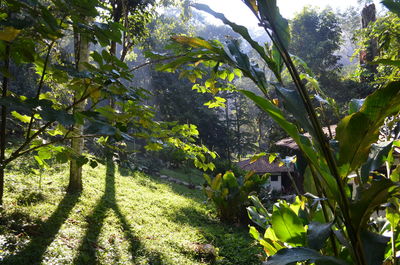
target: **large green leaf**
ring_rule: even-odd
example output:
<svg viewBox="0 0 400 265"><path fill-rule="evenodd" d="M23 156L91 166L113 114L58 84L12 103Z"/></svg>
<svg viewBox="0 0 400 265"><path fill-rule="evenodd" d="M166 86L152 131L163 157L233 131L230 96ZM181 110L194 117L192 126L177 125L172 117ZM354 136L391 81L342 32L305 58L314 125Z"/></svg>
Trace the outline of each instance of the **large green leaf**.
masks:
<svg viewBox="0 0 400 265"><path fill-rule="evenodd" d="M363 244L363 247L367 264L368 265L381 265L383 262L384 258L385 250L390 239L390 238L365 230L364 229L361 233L361 240Z"/></svg>
<svg viewBox="0 0 400 265"><path fill-rule="evenodd" d="M254 206L247 207L248 217L249 215L250 220L260 226L261 228L266 229L268 225L268 221L267 218L269 219L271 215L270 215L261 202L256 196L252 195L253 196L249 196L249 198Z"/></svg>
<svg viewBox="0 0 400 265"><path fill-rule="evenodd" d="M367 160L371 145L377 141L379 136L379 129L386 117L397 114L400 109L400 81L390 83L386 86L376 91L366 98L365 102L360 111L347 116L340 121L337 128L337 138L340 147L338 164L341 168L341 172L342 176L346 176L350 172L354 170Z"/></svg>
<svg viewBox="0 0 400 265"><path fill-rule="evenodd" d="M212 190L217 191L219 191L221 187L222 183L222 174L220 174L222 173L218 174L213 178L212 182L210 186L211 186Z"/></svg>
<svg viewBox="0 0 400 265"><path fill-rule="evenodd" d="M11 114L13 117L24 123L29 123L31 121L31 117L27 115L23 115L18 113L19 112L13 111L12 110Z"/></svg>
<svg viewBox="0 0 400 265"><path fill-rule="evenodd" d="M391 198L390 201L390 203L386 210L386 217L393 227L397 227L400 221L400 206L399 202L400 202L398 198Z"/></svg>
<svg viewBox="0 0 400 265"><path fill-rule="evenodd" d="M359 232L363 229L365 229L368 227L368 223L370 216L375 209L380 205L388 201L388 200L394 193L398 191L398 187L390 180L385 178L380 180L374 181L371 182L368 189L363 189L359 191L361 195L359 199L351 203L350 207L350 211L351 221L354 228Z"/></svg>
<svg viewBox="0 0 400 265"><path fill-rule="evenodd" d="M309 247L316 250L319 250L323 248L327 239L331 233L332 231L331 232L332 223L324 223L312 222L311 224L310 222L307 232L307 242Z"/></svg>
<svg viewBox="0 0 400 265"><path fill-rule="evenodd" d="M259 243L263 246L265 251L267 255L271 256L276 254L278 250L282 249L284 246L282 242L278 241L273 231L270 227L265 232L264 236L261 235L255 227L250 226L250 228L249 232L255 239L259 241Z"/></svg>
<svg viewBox="0 0 400 265"><path fill-rule="evenodd" d="M257 196L252 195L248 197L252 203L256 208L259 213L264 216L269 216L269 214L267 210Z"/></svg>
<svg viewBox="0 0 400 265"><path fill-rule="evenodd" d="M286 248L278 251L274 256L270 257L267 261L262 264L265 265L279 265L296 264L296 262L309 261L312 263L324 265L344 265L347 263L334 257L320 255L320 253L312 249L304 248Z"/></svg>
<svg viewBox="0 0 400 265"><path fill-rule="evenodd" d="M351 99L349 103L349 112L348 114L350 115L359 111L360 111L361 108L365 101L365 99Z"/></svg>
<svg viewBox="0 0 400 265"><path fill-rule="evenodd" d="M312 125L307 115L307 111L303 103L299 94L296 90L287 89L278 84L275 84L276 91L278 95L282 100L285 108L296 120L300 126L310 133L313 136L315 136L314 130Z"/></svg>
<svg viewBox="0 0 400 265"><path fill-rule="evenodd" d="M392 12L400 16L400 2L395 0L383 0L380 2Z"/></svg>
<svg viewBox="0 0 400 265"><path fill-rule="evenodd" d="M236 24L230 21L221 13L216 12L212 10L209 6L202 4L194 4L193 6L197 9L204 11L208 13L221 20L225 24L231 27L234 31L242 36L261 57L273 72L278 80L282 80L280 74L282 68L281 66L281 62L275 59L275 60L268 56L263 47L256 41L252 39L246 27ZM252 3L249 3L253 9L258 8L253 0ZM280 60L280 55L279 58Z"/></svg>
<svg viewBox="0 0 400 265"><path fill-rule="evenodd" d="M305 192L315 195L318 195L315 182L313 177L312 174L311 170L309 166L308 165L303 175L304 177L303 184L303 188Z"/></svg>
<svg viewBox="0 0 400 265"><path fill-rule="evenodd" d="M226 185L230 190L233 189L238 189L239 187L239 185L235 176L233 172L231 171L227 171L223 176L223 181L224 185Z"/></svg>
<svg viewBox="0 0 400 265"><path fill-rule="evenodd" d="M279 9L276 3L276 0L257 0L258 7L261 20L265 25L267 27L272 29L273 33L272 37L282 45L285 50L287 50L289 45L290 39L289 22L284 18L283 18L279 11Z"/></svg>
<svg viewBox="0 0 400 265"><path fill-rule="evenodd" d="M39 100L39 103L37 107L38 111L38 112L43 119L43 120L51 122L58 122L64 126L67 127L71 126L75 123L74 116L66 111L62 109L57 109L53 108L53 102L49 100Z"/></svg>
<svg viewBox="0 0 400 265"><path fill-rule="evenodd" d="M257 1L255 0L243 0L243 1L251 10L258 18L258 10Z"/></svg>
<svg viewBox="0 0 400 265"><path fill-rule="evenodd" d="M264 72L256 65L250 62L249 56L241 51L239 42L236 40L229 40L227 43L227 49L224 50L229 57L235 64L236 68L242 70L246 77L251 78L264 93L266 93L268 86L266 78Z"/></svg>
<svg viewBox="0 0 400 265"><path fill-rule="evenodd" d="M293 246L304 246L306 239L306 232L300 217L298 217L294 211L288 207L284 205L280 205L280 207L275 206L272 215L271 220L271 224L274 231L277 237L283 242L285 242Z"/></svg>
<svg viewBox="0 0 400 265"><path fill-rule="evenodd" d="M394 142L381 142L383 143L374 144L372 145L370 153L367 162L362 166L361 171L361 177L364 182L367 181L369 173L374 170L378 169L385 161L392 147L393 143Z"/></svg>
<svg viewBox="0 0 400 265"><path fill-rule="evenodd" d="M6 107L8 111L16 111L20 113L21 114L31 114L31 110L34 106L30 104L23 104L21 100L18 98L11 96L8 96L0 98L0 105L4 106Z"/></svg>
<svg viewBox="0 0 400 265"><path fill-rule="evenodd" d="M263 228L266 228L267 226L267 220L264 215L262 215L258 212L256 207L252 206L250 206L246 208L248 213L249 219L253 222L259 226Z"/></svg>
<svg viewBox="0 0 400 265"><path fill-rule="evenodd" d="M179 35L177 36L173 36L172 39L177 42L179 43L188 45L194 48L202 48L207 49L212 51L216 51L220 50L218 49L210 42L200 38L196 37L191 37Z"/></svg>
<svg viewBox="0 0 400 265"><path fill-rule="evenodd" d="M284 65L284 61L279 51L278 47L274 44L273 43L271 53L273 60L276 65L278 70L276 71L280 74L283 69ZM276 79L280 80L279 78Z"/></svg>

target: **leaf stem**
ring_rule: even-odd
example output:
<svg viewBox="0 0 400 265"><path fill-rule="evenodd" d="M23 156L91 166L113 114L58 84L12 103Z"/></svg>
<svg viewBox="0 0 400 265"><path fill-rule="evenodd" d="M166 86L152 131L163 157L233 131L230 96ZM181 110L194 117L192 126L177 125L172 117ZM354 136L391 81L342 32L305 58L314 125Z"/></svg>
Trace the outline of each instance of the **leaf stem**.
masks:
<svg viewBox="0 0 400 265"><path fill-rule="evenodd" d="M323 196L326 197L317 176L315 170L312 166L310 166L310 170L313 177L316 188L317 189L318 197L322 198ZM333 233L332 234L331 232L329 237L332 245L333 251L335 256L338 256L339 254L336 243ZM330 222L328 214L326 207L325 202L321 201L320 202L323 212L324 218L326 222ZM331 208L332 213L334 213L334 209ZM330 206L329 202L327 200L326 203Z"/></svg>
<svg viewBox="0 0 400 265"><path fill-rule="evenodd" d="M39 99L42 87L43 87L44 79L49 61L52 48L55 42L56 41L52 41L48 46L48 50L45 59L43 69L40 80L38 85L37 92L35 98L37 100ZM35 112L32 112L26 135L26 139L28 139L33 125L34 120L34 116Z"/></svg>
<svg viewBox="0 0 400 265"><path fill-rule="evenodd" d="M395 232L395 229L393 225L391 223L391 231L392 235L391 239L392 255L393 261L393 265L397 265L398 264L397 260L396 251Z"/></svg>

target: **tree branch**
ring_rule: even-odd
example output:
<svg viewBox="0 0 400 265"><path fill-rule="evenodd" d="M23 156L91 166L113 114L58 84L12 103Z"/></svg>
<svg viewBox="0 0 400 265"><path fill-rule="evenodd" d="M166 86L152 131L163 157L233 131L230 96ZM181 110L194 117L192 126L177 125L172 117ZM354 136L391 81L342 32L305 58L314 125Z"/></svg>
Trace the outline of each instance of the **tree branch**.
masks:
<svg viewBox="0 0 400 265"><path fill-rule="evenodd" d="M148 65L155 64L168 60L176 59L179 58L184 57L188 54L183 54L179 55L173 56L162 58L157 60L151 61L146 62L131 69L130 70L129 72L132 72L144 67Z"/></svg>

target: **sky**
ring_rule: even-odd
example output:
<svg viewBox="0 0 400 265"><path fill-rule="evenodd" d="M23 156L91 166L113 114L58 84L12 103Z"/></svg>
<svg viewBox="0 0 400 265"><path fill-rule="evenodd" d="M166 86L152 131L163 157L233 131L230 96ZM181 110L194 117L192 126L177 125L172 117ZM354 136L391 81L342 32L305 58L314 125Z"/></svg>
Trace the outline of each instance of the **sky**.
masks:
<svg viewBox="0 0 400 265"><path fill-rule="evenodd" d="M217 12L224 13L227 18L239 24L244 25L248 27L254 27L258 24L254 16L244 3L240 0L197 0L198 3L203 3L208 5ZM357 6L357 0L288 0L277 0L277 3L283 16L290 19L295 15L293 14L300 12L304 6L309 5L318 7L323 8L330 6L334 9L339 9L343 10L351 6ZM375 4L380 7L379 1L375 0Z"/></svg>

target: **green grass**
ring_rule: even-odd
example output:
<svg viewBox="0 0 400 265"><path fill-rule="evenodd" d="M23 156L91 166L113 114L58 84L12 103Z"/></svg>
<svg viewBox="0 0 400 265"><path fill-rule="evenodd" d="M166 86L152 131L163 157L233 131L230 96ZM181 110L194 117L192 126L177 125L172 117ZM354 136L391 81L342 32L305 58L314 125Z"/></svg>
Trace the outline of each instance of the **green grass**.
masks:
<svg viewBox="0 0 400 265"><path fill-rule="evenodd" d="M204 176L203 178L203 173L196 169L177 169L173 170L169 169L162 169L161 171L160 169L160 174L175 178L189 183L190 184L196 185L198 186L202 186L205 181Z"/></svg>
<svg viewBox="0 0 400 265"><path fill-rule="evenodd" d="M248 235L247 229L222 224L217 220L213 209L205 205L202 191L190 190L185 187L164 182L136 172L123 177L115 167L101 165L95 169L84 167L84 192L80 195L65 195L68 175L67 167L54 168L45 172L42 176L42 189L39 190L39 177L31 175L21 169L8 171L6 178L6 188L4 209L0 211L0 264L169 264L173 265L208 264L213 263L196 250L196 244L211 244L218 249L217 264L260 264L257 254L262 251Z"/></svg>

